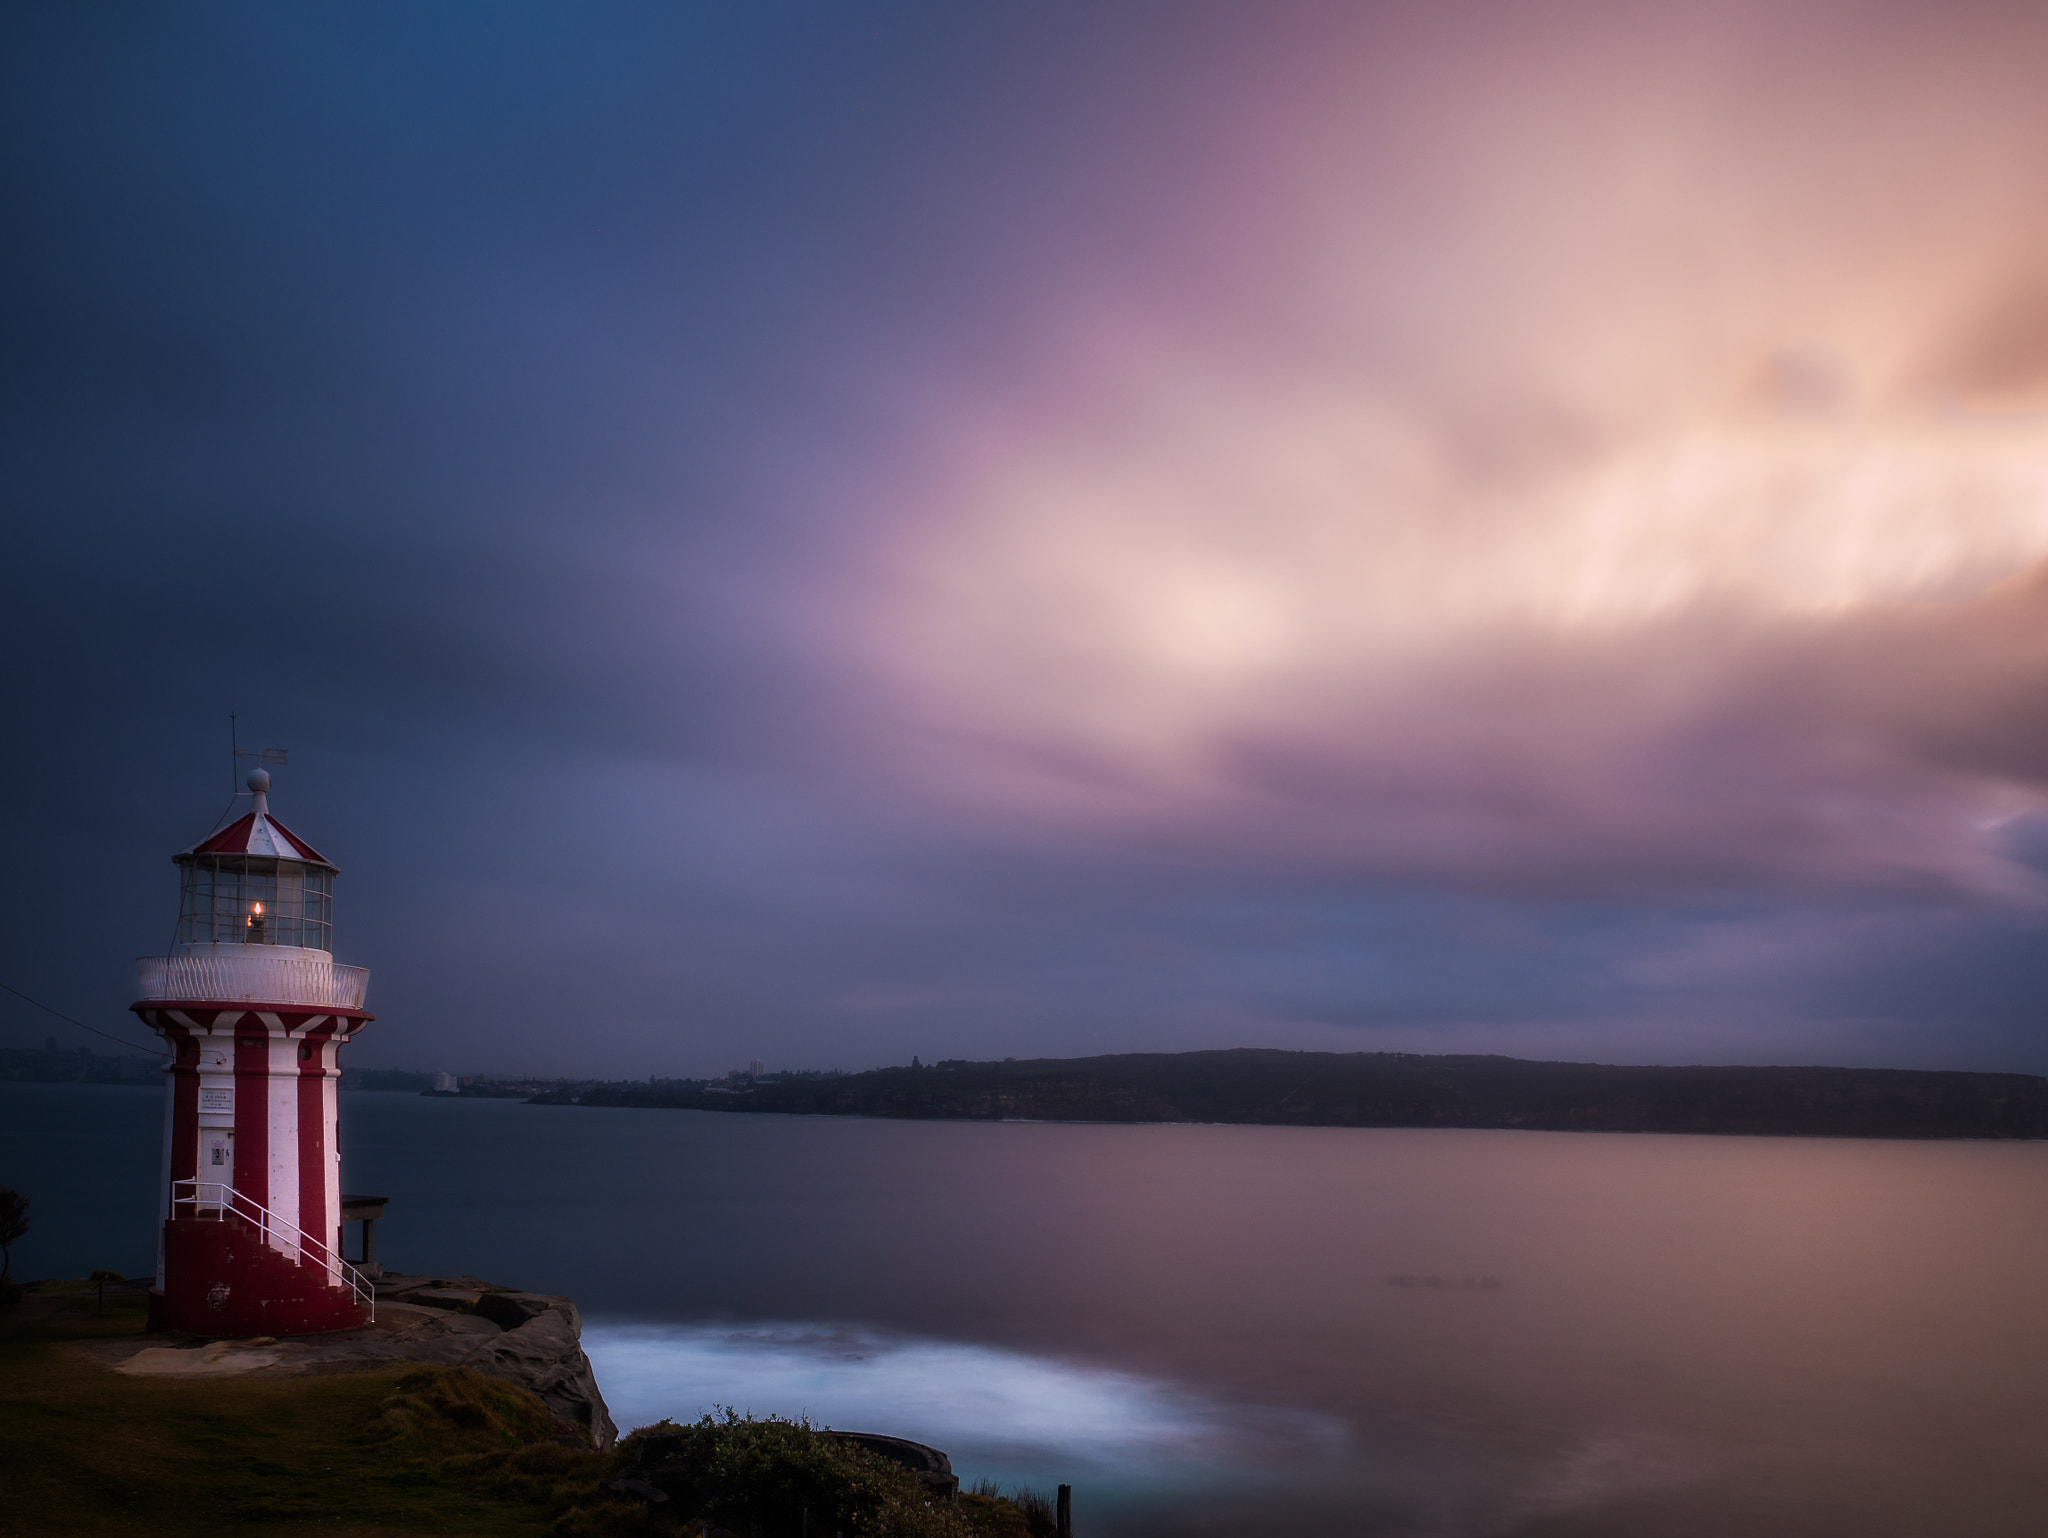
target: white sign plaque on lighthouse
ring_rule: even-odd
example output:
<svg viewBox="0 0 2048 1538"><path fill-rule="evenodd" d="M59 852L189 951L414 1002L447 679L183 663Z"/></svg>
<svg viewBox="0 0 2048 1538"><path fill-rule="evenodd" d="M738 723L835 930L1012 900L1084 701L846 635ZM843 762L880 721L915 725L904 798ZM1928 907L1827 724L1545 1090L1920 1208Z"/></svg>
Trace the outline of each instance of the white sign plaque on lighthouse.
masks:
<svg viewBox="0 0 2048 1538"><path fill-rule="evenodd" d="M338 1049L368 1022L366 969L337 965L331 951L333 863L268 814L269 775L259 768L247 777L254 808L231 826L173 857L182 875L179 925L170 952L138 961L141 998L131 1007L169 1049L158 1277L150 1305L154 1325L220 1337L267 1335L351 1328L366 1321L373 1301L369 1283L341 1257L340 1153L337 1132Z"/></svg>

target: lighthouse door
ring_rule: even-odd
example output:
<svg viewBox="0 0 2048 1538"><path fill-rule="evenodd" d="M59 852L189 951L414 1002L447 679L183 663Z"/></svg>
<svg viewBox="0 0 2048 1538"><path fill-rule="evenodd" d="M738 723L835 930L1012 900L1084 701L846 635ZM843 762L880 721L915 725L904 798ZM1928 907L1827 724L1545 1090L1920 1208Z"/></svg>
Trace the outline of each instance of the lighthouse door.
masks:
<svg viewBox="0 0 2048 1538"><path fill-rule="evenodd" d="M233 1131L225 1129L202 1129L198 1176L200 1183L199 1206L202 1211L217 1210L225 1200L226 1192L208 1186L232 1188L234 1183L233 1166Z"/></svg>

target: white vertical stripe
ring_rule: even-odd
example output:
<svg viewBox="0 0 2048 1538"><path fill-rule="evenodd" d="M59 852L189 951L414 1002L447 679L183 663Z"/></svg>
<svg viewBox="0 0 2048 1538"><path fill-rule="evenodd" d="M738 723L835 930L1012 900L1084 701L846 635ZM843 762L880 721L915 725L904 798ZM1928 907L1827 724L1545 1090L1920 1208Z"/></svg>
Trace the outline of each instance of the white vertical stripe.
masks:
<svg viewBox="0 0 2048 1538"><path fill-rule="evenodd" d="M303 1227L299 1215L299 1138L297 1045L282 1034L267 1035L268 1072L267 1089L269 1151L265 1204L275 1216L293 1227ZM275 1245L296 1251L296 1240L288 1233Z"/></svg>

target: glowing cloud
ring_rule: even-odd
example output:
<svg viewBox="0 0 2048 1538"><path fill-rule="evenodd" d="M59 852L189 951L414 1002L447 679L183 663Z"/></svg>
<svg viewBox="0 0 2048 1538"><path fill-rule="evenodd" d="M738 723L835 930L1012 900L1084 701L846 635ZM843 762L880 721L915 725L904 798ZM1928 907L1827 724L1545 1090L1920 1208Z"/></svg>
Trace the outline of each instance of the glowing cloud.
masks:
<svg viewBox="0 0 2048 1538"><path fill-rule="evenodd" d="M1454 67L1421 45L1405 60L1433 89L1397 89L1362 62L1349 92L1304 67L1287 126L1172 212L1194 235L1180 271L1104 273L1045 344L1029 386L955 409L860 628L879 676L928 735L919 770L974 804L1105 833L1192 837L1448 879L1719 881L1735 875L2032 890L1986 830L2040 803L2039 775L1930 753L1902 724L1976 677L1986 647L2031 679L2030 609L2004 590L2048 559L2048 327L2015 276L2048 251L2028 198L2048 120L2030 95L1936 80L1900 114L1894 52L1848 61L1830 85L1837 126L1735 74L1720 79L1640 21L1612 43L1519 58L1465 34ZM1586 94L1588 62L1637 88Z"/></svg>

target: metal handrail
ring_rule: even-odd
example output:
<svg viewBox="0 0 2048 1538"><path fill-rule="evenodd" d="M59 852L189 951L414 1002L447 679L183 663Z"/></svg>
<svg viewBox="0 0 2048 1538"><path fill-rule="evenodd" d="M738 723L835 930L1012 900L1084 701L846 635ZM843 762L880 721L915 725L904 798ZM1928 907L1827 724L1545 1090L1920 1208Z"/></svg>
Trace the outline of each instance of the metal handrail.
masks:
<svg viewBox="0 0 2048 1538"><path fill-rule="evenodd" d="M200 1210L228 1211L257 1227L263 1242L284 1253L287 1246L271 1242L273 1233L285 1239L299 1252L292 1257L297 1264L307 1265L309 1252L313 1257L312 1263L326 1268L331 1279L336 1275L368 1309L370 1321L374 1322L374 1288L365 1276L321 1240L313 1238L232 1187L222 1183L204 1182L192 1178L172 1182L172 1214L182 1205Z"/></svg>

